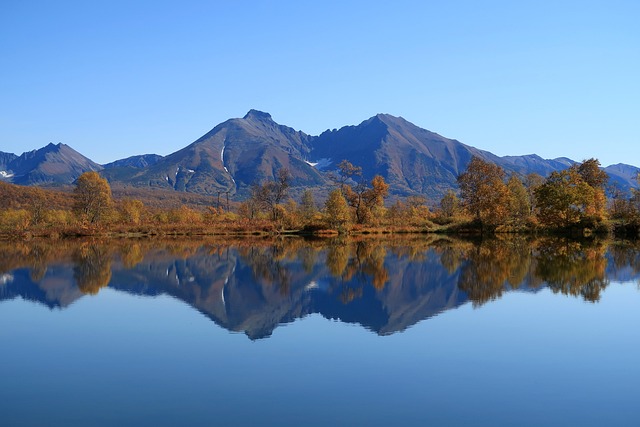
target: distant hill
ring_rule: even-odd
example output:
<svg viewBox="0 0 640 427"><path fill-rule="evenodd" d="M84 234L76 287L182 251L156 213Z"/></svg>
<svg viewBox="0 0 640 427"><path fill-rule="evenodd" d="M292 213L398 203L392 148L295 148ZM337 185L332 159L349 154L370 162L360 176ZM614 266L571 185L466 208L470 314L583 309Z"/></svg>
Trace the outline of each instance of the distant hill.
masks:
<svg viewBox="0 0 640 427"><path fill-rule="evenodd" d="M51 143L40 149L26 152L19 156L3 153L3 157L10 160L3 167L2 179L16 184L25 185L68 184L73 182L83 173L89 171L99 171L104 168L63 143L55 145Z"/></svg>
<svg viewBox="0 0 640 427"><path fill-rule="evenodd" d="M292 175L292 193L298 193L305 188L326 190L331 184L330 173L335 172L339 163L345 159L362 168L364 178L368 180L378 173L390 184L390 193L395 196L423 195L433 202L439 200L448 190L457 188L457 176L464 171L473 155L497 164L510 173L525 175L533 172L545 176L554 171L564 169L577 162L567 158L544 159L535 154L501 157L421 128L400 117L380 113L356 125L325 132L318 136L312 136L275 122L268 113L251 110L244 117L230 119L216 126L196 141L165 157L153 154L134 156L100 166L63 144L52 145L19 156L9 153L0 153L0 180L26 185L55 184L71 184L82 172L98 169L115 187L186 192L209 196L227 192L235 201L245 199L252 184L272 179L280 168L287 167ZM619 164L604 169L611 177L610 185L627 192L638 185L634 178L639 169L634 166Z"/></svg>
<svg viewBox="0 0 640 427"><path fill-rule="evenodd" d="M637 187L638 183L636 178L640 172L640 168L634 166L623 164L614 164L603 169L610 176L610 184L623 191L624 192L628 192L631 187Z"/></svg>
<svg viewBox="0 0 640 427"><path fill-rule="evenodd" d="M18 157L18 156L12 153L8 153L2 152L0 150L0 171L5 171L9 168L9 164Z"/></svg>
<svg viewBox="0 0 640 427"><path fill-rule="evenodd" d="M156 154L145 154L143 155L138 155L119 160L109 163L102 165L105 169L121 167L145 168L155 164L164 157Z"/></svg>

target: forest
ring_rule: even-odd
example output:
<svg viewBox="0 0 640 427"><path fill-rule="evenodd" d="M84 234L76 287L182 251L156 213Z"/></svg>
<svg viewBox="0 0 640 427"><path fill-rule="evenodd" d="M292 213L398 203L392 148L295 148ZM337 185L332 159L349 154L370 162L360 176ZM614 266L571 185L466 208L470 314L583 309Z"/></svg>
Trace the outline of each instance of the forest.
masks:
<svg viewBox="0 0 640 427"><path fill-rule="evenodd" d="M289 195L291 177L287 169L280 169L274 179L254 184L250 189L250 195L243 202L229 201L228 195L190 200L188 196L163 199L150 192L143 198L130 197L126 192L115 198L108 182L96 172L85 172L70 191L29 187L0 183L0 236L8 240L35 237L198 235L287 234L312 234L323 235L407 233L494 234L499 233L556 234L580 236L612 233L619 236L637 238L640 227L640 190L634 188L629 195L607 187L608 178L597 159L590 159L545 177L535 174L524 176L508 175L501 167L474 157L458 179L459 192L451 190L439 201L429 201L419 195L392 199L389 195L389 186L381 175L365 180L361 168L345 160L339 164L326 199L319 201L313 191L305 190L298 201Z"/></svg>

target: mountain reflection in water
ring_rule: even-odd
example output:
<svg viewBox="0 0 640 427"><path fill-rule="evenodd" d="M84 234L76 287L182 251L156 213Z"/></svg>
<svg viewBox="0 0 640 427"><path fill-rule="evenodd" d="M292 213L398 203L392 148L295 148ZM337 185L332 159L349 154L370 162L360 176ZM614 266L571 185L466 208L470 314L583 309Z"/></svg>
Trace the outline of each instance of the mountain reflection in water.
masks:
<svg viewBox="0 0 640 427"><path fill-rule="evenodd" d="M553 292L577 297L589 302L597 302L610 280L635 280L640 272L640 244L621 242L510 238L473 242L435 236L414 236L401 238L305 239L299 238L215 240L161 240L79 241L4 243L0 244L0 301L19 297L55 308L64 308L86 295L98 294L103 286L140 296L169 295L190 305L225 329L245 333L252 339L269 337L277 326L314 313L344 322L359 324L383 336L401 331L421 321L470 301L475 305L484 304L514 290L535 292L547 286Z"/></svg>

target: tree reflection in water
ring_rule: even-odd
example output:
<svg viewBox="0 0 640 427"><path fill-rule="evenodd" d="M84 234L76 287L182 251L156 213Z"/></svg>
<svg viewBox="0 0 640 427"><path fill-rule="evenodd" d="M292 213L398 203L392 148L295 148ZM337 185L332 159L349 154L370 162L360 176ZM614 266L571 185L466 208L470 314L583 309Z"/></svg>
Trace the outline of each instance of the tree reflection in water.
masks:
<svg viewBox="0 0 640 427"><path fill-rule="evenodd" d="M458 284L459 288L466 292L475 305L479 305L500 297L505 290L518 288L530 272L532 246L525 238L517 237L509 239L497 239L485 240L466 249L462 256L460 280Z"/></svg>
<svg viewBox="0 0 640 427"><path fill-rule="evenodd" d="M577 242L564 239L560 240L546 239L537 245L537 261L536 274L547 283L548 287L555 293L560 293L573 296L581 296L585 301L595 302L599 300L601 291L608 286L609 281L606 277L607 258L606 257L607 245L601 241Z"/></svg>
<svg viewBox="0 0 640 427"><path fill-rule="evenodd" d="M83 293L94 295L98 293L100 289L108 285L112 275L111 266L111 262L113 254L112 249L109 245L91 244L86 244L79 247L74 253L73 257L75 264L73 269L76 282L78 287Z"/></svg>
<svg viewBox="0 0 640 427"><path fill-rule="evenodd" d="M637 242L579 241L563 239L513 237L470 241L435 235L415 236L396 236L306 240L301 238L202 240L133 240L30 242L0 244L0 275L23 271L22 279L11 282L6 277L0 291L0 300L20 296L52 306L65 306L83 294L95 294L107 285L122 291L143 295L167 294L186 302L225 328L244 331L252 338L267 337L277 325L317 311L326 317L359 323L381 334L403 330L419 321L470 301L477 306L496 299L516 288L530 293L546 286L552 291L594 302L599 300L612 274L627 281L640 277L640 246Z"/></svg>

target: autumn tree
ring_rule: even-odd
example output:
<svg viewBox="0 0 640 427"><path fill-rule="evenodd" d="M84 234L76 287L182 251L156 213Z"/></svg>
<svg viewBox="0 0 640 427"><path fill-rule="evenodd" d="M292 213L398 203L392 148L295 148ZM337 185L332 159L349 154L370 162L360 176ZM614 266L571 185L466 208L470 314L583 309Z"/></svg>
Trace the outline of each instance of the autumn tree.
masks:
<svg viewBox="0 0 640 427"><path fill-rule="evenodd" d="M558 228L593 225L605 219L605 202L604 190L600 188L593 188L588 182L584 180L577 167L572 167L566 170L552 172L543 185L535 189L536 203L538 210L538 217L541 223L547 227Z"/></svg>
<svg viewBox="0 0 640 427"><path fill-rule="evenodd" d="M430 210L426 204L426 199L421 196L410 196L403 200L396 200L396 202L386 210L385 217L388 223L395 225L399 225L424 226L429 224L429 220L431 216Z"/></svg>
<svg viewBox="0 0 640 427"><path fill-rule="evenodd" d="M305 224L309 224L312 221L318 210L315 201L312 190L307 189L302 193L301 203L299 207L299 213L302 220Z"/></svg>
<svg viewBox="0 0 640 427"><path fill-rule="evenodd" d="M459 208L460 202L456 194L453 190L448 190L446 194L443 197L440 202L440 207L442 214L445 218L449 219L455 216L459 213Z"/></svg>
<svg viewBox="0 0 640 427"><path fill-rule="evenodd" d="M509 205L509 192L503 180L505 175L504 169L496 165L485 161L477 157L473 157L465 172L458 177L458 184L460 188L461 198L464 206L476 220L480 222L482 226L487 225L493 227L502 224L507 217Z"/></svg>
<svg viewBox="0 0 640 427"><path fill-rule="evenodd" d="M45 218L47 207L47 199L44 190L38 187L33 187L30 197L29 209L31 214L31 220L34 225L40 224Z"/></svg>
<svg viewBox="0 0 640 427"><path fill-rule="evenodd" d="M535 190L545 182L545 178L540 175L536 173L530 173L525 176L524 183L527 193L528 201L530 210L530 214L534 213L536 208L535 203Z"/></svg>
<svg viewBox="0 0 640 427"><path fill-rule="evenodd" d="M605 190L604 189L609 177L606 172L600 169L600 163L597 159L591 158L582 162L581 164L572 166L587 184L595 189Z"/></svg>
<svg viewBox="0 0 640 427"><path fill-rule="evenodd" d="M268 181L260 185L256 194L257 201L264 209L268 210L273 221L277 221L279 209L276 207L284 201L290 186L291 176L289 171L286 167L278 170L273 181Z"/></svg>
<svg viewBox="0 0 640 427"><path fill-rule="evenodd" d="M106 179L102 178L96 171L84 172L76 181L76 186L74 190L74 209L81 217L85 218L91 223L97 223L109 216L113 205L111 189Z"/></svg>
<svg viewBox="0 0 640 427"><path fill-rule="evenodd" d="M632 207L637 215L640 215L640 189L636 188L635 188L633 189L632 190L632 195L630 199L630 201L632 205ZM636 180L637 182L640 186L640 172L637 173Z"/></svg>
<svg viewBox="0 0 640 427"><path fill-rule="evenodd" d="M362 171L361 167L355 166L345 159L338 166L339 172L339 176L333 179L339 184L344 197L352 208L356 223L361 224L366 224L372 222L375 212L384 206L384 198L387 196L389 187L382 176L376 175L368 186L362 175Z"/></svg>
<svg viewBox="0 0 640 427"><path fill-rule="evenodd" d="M335 229L341 232L345 230L347 225L350 221L350 217L349 208L346 200L342 193L339 189L331 191L325 203L325 215L327 224L329 228Z"/></svg>
<svg viewBox="0 0 640 427"><path fill-rule="evenodd" d="M121 201L119 208L121 218L123 222L130 224L138 225L141 222L145 207L142 201L135 199L125 199Z"/></svg>
<svg viewBox="0 0 640 427"><path fill-rule="evenodd" d="M522 182L517 176L512 175L507 183L507 187L509 192L509 216L513 225L520 226L525 224L530 214L530 206L527 191Z"/></svg>
<svg viewBox="0 0 640 427"><path fill-rule="evenodd" d="M255 183L250 187L250 196L244 201L240 205L238 209L238 213L240 217L250 220L256 219L260 211L260 204L258 200L260 191L261 191L261 186Z"/></svg>
<svg viewBox="0 0 640 427"><path fill-rule="evenodd" d="M357 183L361 182L362 172L362 168L354 165L345 159L340 162L338 166L339 175L333 179L340 185L340 189L344 192L348 182L353 182Z"/></svg>

